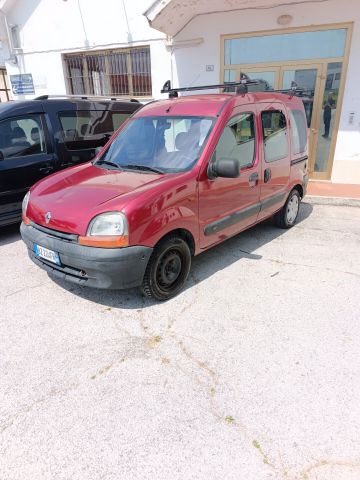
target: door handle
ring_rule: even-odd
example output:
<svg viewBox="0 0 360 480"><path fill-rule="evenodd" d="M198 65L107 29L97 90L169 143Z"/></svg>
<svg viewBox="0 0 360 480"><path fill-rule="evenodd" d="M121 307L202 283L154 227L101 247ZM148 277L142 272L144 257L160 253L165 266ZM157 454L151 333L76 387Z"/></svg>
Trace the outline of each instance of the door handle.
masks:
<svg viewBox="0 0 360 480"><path fill-rule="evenodd" d="M264 170L264 183L267 183L271 178L271 172L270 168L268 168Z"/></svg>
<svg viewBox="0 0 360 480"><path fill-rule="evenodd" d="M40 172L45 174L50 173L53 169L54 171L54 167L52 166L43 166L45 167L40 167L39 170Z"/></svg>
<svg viewBox="0 0 360 480"><path fill-rule="evenodd" d="M257 185L259 176L257 172L252 173L249 177L249 185L252 184L254 184L250 186L253 187Z"/></svg>

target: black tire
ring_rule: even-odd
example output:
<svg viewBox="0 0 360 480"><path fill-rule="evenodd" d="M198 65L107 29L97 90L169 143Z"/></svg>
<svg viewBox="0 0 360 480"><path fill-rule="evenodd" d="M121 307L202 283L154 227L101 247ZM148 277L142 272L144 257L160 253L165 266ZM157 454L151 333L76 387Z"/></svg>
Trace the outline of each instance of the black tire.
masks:
<svg viewBox="0 0 360 480"><path fill-rule="evenodd" d="M291 228L295 223L298 215L300 204L301 198L298 190L294 189L290 193L286 202L282 209L275 214L274 219L275 225L281 228L286 229Z"/></svg>
<svg viewBox="0 0 360 480"><path fill-rule="evenodd" d="M141 288L143 293L146 297L153 298L162 301L170 299L179 293L185 283L190 271L191 263L191 254L190 249L185 240L177 236L170 236L165 238L156 246L148 263Z"/></svg>

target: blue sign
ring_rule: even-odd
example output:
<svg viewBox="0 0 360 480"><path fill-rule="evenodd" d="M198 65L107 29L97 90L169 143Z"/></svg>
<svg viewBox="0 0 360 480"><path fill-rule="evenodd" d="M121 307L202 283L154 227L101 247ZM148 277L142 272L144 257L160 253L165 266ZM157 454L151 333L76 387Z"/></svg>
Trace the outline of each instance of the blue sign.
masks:
<svg viewBox="0 0 360 480"><path fill-rule="evenodd" d="M10 75L10 79L12 87L13 94L15 95L30 94L34 94L35 92L33 81L32 74L20 74L18 75Z"/></svg>

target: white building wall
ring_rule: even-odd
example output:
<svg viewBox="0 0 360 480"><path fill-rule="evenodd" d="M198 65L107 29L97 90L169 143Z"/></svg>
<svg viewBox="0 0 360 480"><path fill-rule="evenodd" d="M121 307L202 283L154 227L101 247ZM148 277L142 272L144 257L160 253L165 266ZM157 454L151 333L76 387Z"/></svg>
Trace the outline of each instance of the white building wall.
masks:
<svg viewBox="0 0 360 480"><path fill-rule="evenodd" d="M220 81L220 35L278 29L277 18L284 14L292 14L293 20L289 27L297 27L354 21L353 38L332 175L332 180L336 182L360 183L360 96L358 92L360 73L360 64L357 59L360 46L360 13L359 0L347 0L346 10L339 0L292 5L267 9L252 9L196 16L174 39L175 45L171 52L166 46L165 35L149 27L143 12L149 7L151 0L39 0L16 0L8 14L8 22L18 25L22 50L18 52L18 66L10 62L6 63L9 74L32 73L35 87L35 96L43 94L64 94L66 90L61 53L133 46L150 45L151 53L153 97L161 99L160 90L165 80L170 79L174 85L190 85L216 83ZM353 124L349 124L350 111L355 113ZM206 65L214 65L214 71L206 71ZM179 44L185 41L187 45L180 48ZM9 54L6 50L4 57L9 59ZM15 98L32 98L28 95Z"/></svg>
<svg viewBox="0 0 360 480"><path fill-rule="evenodd" d="M4 68L6 65L6 61L9 59L10 55L9 47L8 42L6 31L5 20L4 15L0 13L0 68Z"/></svg>
<svg viewBox="0 0 360 480"><path fill-rule="evenodd" d="M359 57L360 45L360 0L347 0L345 9L344 3L337 0L330 0L327 2L291 5L266 9L250 9L239 11L201 15L194 18L174 39L175 44L194 39L194 44L202 42L196 46L181 48L177 47L174 51L174 73L173 77L174 85L212 84L220 81L221 61L220 48L220 36L224 34L232 34L261 31L281 28L277 23L277 18L281 15L288 14L293 17L292 23L287 27L298 27L349 22L354 22L351 50L347 75L338 136L332 173L332 182L360 183L360 98L359 89L360 67ZM355 113L353 124L349 124L350 111ZM206 65L214 65L214 71L206 72Z"/></svg>
<svg viewBox="0 0 360 480"><path fill-rule="evenodd" d="M143 13L149 5L149 0L87 0L17 0L8 14L8 23L19 25L19 34L22 50L18 51L18 66L7 62L8 74L30 73L34 76L35 96L43 94L66 94L66 87L62 62L62 53L78 51L90 51L98 49L121 48L132 46L150 45L153 77L153 93L155 97L164 82L170 75L170 57L165 45L165 36L150 27ZM32 98L33 95L22 95L15 98Z"/></svg>

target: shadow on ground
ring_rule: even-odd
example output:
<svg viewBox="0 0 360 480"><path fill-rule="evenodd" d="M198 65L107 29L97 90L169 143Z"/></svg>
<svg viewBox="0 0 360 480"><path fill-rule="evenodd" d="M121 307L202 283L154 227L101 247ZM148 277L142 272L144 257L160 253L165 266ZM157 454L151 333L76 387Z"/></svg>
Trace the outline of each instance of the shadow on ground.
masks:
<svg viewBox="0 0 360 480"><path fill-rule="evenodd" d="M262 256L253 252L268 243L285 234L288 230L280 229L274 226L271 220L267 220L245 231L217 246L212 248L193 259L190 276L184 289L192 288L195 284L199 284L217 272L227 268L234 263L244 258L257 260L261 260ZM84 299L113 308L133 309L146 308L158 302L143 297L138 289L125 290L121 291L109 290L104 290L82 287L50 277L54 282L63 288ZM312 204L302 202L297 222L298 225L307 218L311 213L313 209Z"/></svg>
<svg viewBox="0 0 360 480"><path fill-rule="evenodd" d="M13 243L21 239L20 232L20 224L14 224L12 225L7 226L3 227L0 227L0 247L9 244Z"/></svg>

